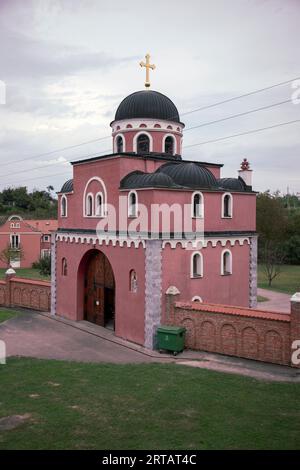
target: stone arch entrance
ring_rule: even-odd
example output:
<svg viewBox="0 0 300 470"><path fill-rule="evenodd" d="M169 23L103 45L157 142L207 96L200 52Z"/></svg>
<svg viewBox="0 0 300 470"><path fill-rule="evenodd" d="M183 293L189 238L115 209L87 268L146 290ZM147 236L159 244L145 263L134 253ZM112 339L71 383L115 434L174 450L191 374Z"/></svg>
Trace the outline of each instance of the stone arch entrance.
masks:
<svg viewBox="0 0 300 470"><path fill-rule="evenodd" d="M113 271L110 262L103 252L97 250L93 250L87 254L87 257L83 277L84 284L83 295L83 319L96 324L114 329L115 317L115 280Z"/></svg>

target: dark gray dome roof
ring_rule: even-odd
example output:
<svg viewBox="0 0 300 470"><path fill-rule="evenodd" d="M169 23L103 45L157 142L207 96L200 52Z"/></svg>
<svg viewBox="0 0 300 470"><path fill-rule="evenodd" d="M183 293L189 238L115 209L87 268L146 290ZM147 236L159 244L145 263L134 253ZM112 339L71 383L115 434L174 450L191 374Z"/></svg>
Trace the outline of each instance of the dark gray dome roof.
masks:
<svg viewBox="0 0 300 470"><path fill-rule="evenodd" d="M222 178L217 180L220 187L224 189L239 191L246 191L247 189L246 185L242 178L238 177L240 178Z"/></svg>
<svg viewBox="0 0 300 470"><path fill-rule="evenodd" d="M73 179L70 179L64 183L62 187L60 192L62 193L66 193L74 191L73 190Z"/></svg>
<svg viewBox="0 0 300 470"><path fill-rule="evenodd" d="M153 187L168 188L177 187L177 185L173 182L172 178L165 174L161 173L146 173L137 170L130 173L123 178L120 183L120 188L123 189L147 188Z"/></svg>
<svg viewBox="0 0 300 470"><path fill-rule="evenodd" d="M129 119L134 118L148 118L173 121L180 123L179 113L173 102L166 96L156 91L150 90L144 90L133 93L125 98L120 104L115 115L115 120Z"/></svg>
<svg viewBox="0 0 300 470"><path fill-rule="evenodd" d="M205 167L195 162L185 162L183 161L179 163L167 163L161 166L156 172L162 172L166 174L171 177L175 184L181 186L191 188L214 188L214 189L218 187L218 183L214 175Z"/></svg>

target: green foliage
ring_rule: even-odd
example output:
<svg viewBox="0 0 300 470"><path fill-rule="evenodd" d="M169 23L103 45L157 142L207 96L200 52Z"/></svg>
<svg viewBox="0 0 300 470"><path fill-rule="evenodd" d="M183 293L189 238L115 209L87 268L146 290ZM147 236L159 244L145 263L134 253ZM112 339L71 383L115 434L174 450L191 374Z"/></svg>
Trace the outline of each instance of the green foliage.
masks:
<svg viewBox="0 0 300 470"><path fill-rule="evenodd" d="M32 192L28 192L27 187L7 188L0 192L0 217L6 216L5 218L12 214L16 213L27 218L35 218L39 219L48 218L57 218L57 201L52 193L53 193L53 187L49 185L46 191L34 190Z"/></svg>
<svg viewBox="0 0 300 470"><path fill-rule="evenodd" d="M13 260L22 260L24 257L24 255L22 247L20 245L19 249L13 248L8 244L0 253L0 260L4 263L6 264L7 268L8 268Z"/></svg>
<svg viewBox="0 0 300 470"><path fill-rule="evenodd" d="M51 257L49 256L44 256L39 259L39 261L33 263L32 266L33 269L37 269L41 275L46 276L50 276L51 274Z"/></svg>

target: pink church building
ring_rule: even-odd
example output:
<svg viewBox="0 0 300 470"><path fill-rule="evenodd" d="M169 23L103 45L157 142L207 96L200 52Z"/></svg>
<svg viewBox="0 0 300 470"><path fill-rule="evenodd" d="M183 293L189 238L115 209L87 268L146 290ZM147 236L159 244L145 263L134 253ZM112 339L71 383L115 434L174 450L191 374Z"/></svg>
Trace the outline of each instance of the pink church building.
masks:
<svg viewBox="0 0 300 470"><path fill-rule="evenodd" d="M245 158L235 178L221 178L222 164L182 159L182 146L184 127L175 104L167 97L157 91L145 90L128 95L120 104L111 125L113 150L111 154L73 162L73 179L66 182L58 193L59 203L58 230L52 237L52 313L76 321L85 320L115 329L115 335L152 349L156 329L166 308L164 295L170 286L178 287L181 299L249 307L256 306L257 237L256 232L256 194L252 189L252 172Z"/></svg>

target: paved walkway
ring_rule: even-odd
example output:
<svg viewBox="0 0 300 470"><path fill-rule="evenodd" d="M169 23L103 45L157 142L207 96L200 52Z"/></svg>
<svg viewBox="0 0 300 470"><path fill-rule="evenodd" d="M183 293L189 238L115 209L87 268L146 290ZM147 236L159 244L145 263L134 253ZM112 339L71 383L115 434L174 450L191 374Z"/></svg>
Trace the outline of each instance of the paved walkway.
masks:
<svg viewBox="0 0 300 470"><path fill-rule="evenodd" d="M270 300L263 302L258 302L257 308L262 310L266 310L284 313L290 313L290 301L291 295L272 291L270 290L258 288L258 295L268 298Z"/></svg>
<svg viewBox="0 0 300 470"><path fill-rule="evenodd" d="M187 350L175 357L168 354L160 354L116 337L113 332L99 326L86 322L76 322L52 316L47 313L40 313L24 311L21 315L0 324L0 339L5 341L7 349L7 356L18 356L86 362L127 363L145 363L156 362L175 363L179 365L190 366L222 372L248 376L259 379L274 381L300 382L300 370L278 365L198 351Z"/></svg>

